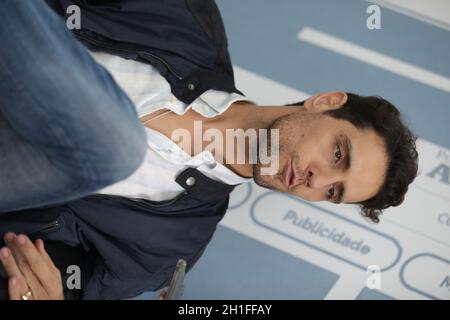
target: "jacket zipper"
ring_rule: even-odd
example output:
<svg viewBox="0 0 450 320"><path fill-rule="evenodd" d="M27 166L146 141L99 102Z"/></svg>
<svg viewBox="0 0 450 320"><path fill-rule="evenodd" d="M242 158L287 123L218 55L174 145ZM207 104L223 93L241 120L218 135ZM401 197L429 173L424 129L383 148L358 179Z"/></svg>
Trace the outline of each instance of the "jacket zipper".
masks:
<svg viewBox="0 0 450 320"><path fill-rule="evenodd" d="M133 198L129 198L121 196L114 195L100 194L92 194L87 197L104 199L113 198L123 198L130 201L141 204L147 207L152 208L164 207L169 206L171 205L184 196L188 194L188 193L189 192L185 191L184 192L178 195L174 198L169 201L169 202L161 204L153 204L149 203L149 200Z"/></svg>
<svg viewBox="0 0 450 320"><path fill-rule="evenodd" d="M128 50L114 47L103 42L89 37L84 35L83 33L78 32L77 31L76 36L82 39L95 45L98 45L102 47L107 49L125 52L130 53L136 53L132 50ZM156 59L162 63L167 69L170 73L171 73L179 80L183 80L183 77L166 61L162 58L154 54L147 52L142 51L138 51L137 53L141 55L147 55Z"/></svg>
<svg viewBox="0 0 450 320"><path fill-rule="evenodd" d="M163 64L164 64L167 69L176 77L179 79L177 80L183 80L183 77L168 63L162 58L154 54L142 51L137 52L142 55L148 55L158 60Z"/></svg>
<svg viewBox="0 0 450 320"><path fill-rule="evenodd" d="M58 219L56 220L42 228L37 231L33 232L30 234L28 235L31 235L43 232L52 230L58 227L61 223L60 219Z"/></svg>
<svg viewBox="0 0 450 320"><path fill-rule="evenodd" d="M189 192L185 191L184 192L177 196L169 202L161 204L150 204L147 200L141 199L137 199L129 198L131 201L139 203L151 208L165 207L171 205L177 201Z"/></svg>

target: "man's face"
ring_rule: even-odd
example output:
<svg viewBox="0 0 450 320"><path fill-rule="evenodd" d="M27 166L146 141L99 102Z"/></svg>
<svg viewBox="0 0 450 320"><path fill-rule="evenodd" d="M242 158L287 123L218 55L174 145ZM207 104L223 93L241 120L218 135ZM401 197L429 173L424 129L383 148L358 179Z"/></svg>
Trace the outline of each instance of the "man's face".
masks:
<svg viewBox="0 0 450 320"><path fill-rule="evenodd" d="M387 164L387 159L383 139L376 134L372 129L362 130L345 120L336 119L315 110L308 110L302 106L298 111L279 118L271 125L269 129L279 129L279 171L274 175L260 175L260 169L269 165L254 164L253 175L255 183L263 187L297 196L309 201L317 201L326 200L334 202L354 203L364 201L376 195L384 180ZM269 140L269 150L271 141Z"/></svg>

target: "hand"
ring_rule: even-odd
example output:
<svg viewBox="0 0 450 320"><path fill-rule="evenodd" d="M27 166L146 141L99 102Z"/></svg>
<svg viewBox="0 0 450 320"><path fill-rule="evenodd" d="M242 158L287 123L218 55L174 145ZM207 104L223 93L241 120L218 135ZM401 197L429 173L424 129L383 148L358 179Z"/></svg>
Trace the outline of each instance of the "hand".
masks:
<svg viewBox="0 0 450 320"><path fill-rule="evenodd" d="M23 235L17 236L10 232L4 235L4 239L6 246L0 249L0 259L9 277L8 284L8 289L10 300L25 300L29 299L38 300L57 300L64 299L60 271L56 268L51 259L45 250L43 241L38 239L33 243L27 236ZM31 292L31 295L26 293Z"/></svg>
<svg viewBox="0 0 450 320"><path fill-rule="evenodd" d="M167 291L164 290L160 292L158 298L158 300L167 300Z"/></svg>

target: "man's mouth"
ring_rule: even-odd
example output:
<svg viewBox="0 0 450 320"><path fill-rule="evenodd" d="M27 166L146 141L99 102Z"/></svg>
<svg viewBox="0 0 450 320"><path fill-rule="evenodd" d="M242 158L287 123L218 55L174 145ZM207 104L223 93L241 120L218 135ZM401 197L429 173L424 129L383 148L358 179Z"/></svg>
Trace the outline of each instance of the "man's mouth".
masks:
<svg viewBox="0 0 450 320"><path fill-rule="evenodd" d="M289 159L286 165L286 167L284 171L283 180L284 184L288 190L297 182L297 178L295 173L293 169L292 163L292 159ZM302 180L301 183L297 183L297 185L300 185L304 183L304 180Z"/></svg>
<svg viewBox="0 0 450 320"><path fill-rule="evenodd" d="M290 165L291 161L290 158L286 165L286 167L284 171L283 180L285 185L287 189L289 189L291 176L291 172Z"/></svg>

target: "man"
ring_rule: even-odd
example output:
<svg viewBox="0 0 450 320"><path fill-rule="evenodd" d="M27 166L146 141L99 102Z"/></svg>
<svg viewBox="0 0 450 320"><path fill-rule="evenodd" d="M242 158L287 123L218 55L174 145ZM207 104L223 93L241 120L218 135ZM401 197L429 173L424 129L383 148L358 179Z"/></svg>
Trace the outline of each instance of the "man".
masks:
<svg viewBox="0 0 450 320"><path fill-rule="evenodd" d="M64 13L71 4L81 8L82 27L73 33L90 49L90 53L72 38L61 20L40 1L4 1L0 3L3 24L0 28L0 40L7 49L0 52L0 75L1 167L0 232L7 247L0 250L0 257L8 279L8 294L11 299L115 299L132 297L145 291L158 289L166 285L179 258L187 260L189 270L201 255L226 211L230 192L239 184L253 180L261 186L313 201L325 200L360 205L365 216L377 222L382 209L400 204L417 171L417 155L414 137L401 121L398 110L385 99L337 92L319 94L294 105L259 107L247 100L235 87L224 27L214 1L196 0L145 1L135 0L103 1L49 1L57 12ZM275 171L270 174L262 174L272 163L261 161L254 163L216 160L227 156L228 139L212 154L202 140L200 148L181 148L171 139L180 129L195 141L195 124L199 123L223 137L229 129L269 130L253 145L249 142L244 145L246 151L266 149L271 156L273 145L277 153ZM67 266L80 266L82 278L81 285L72 290L67 287ZM279 132L279 141L273 138L272 132Z"/></svg>

